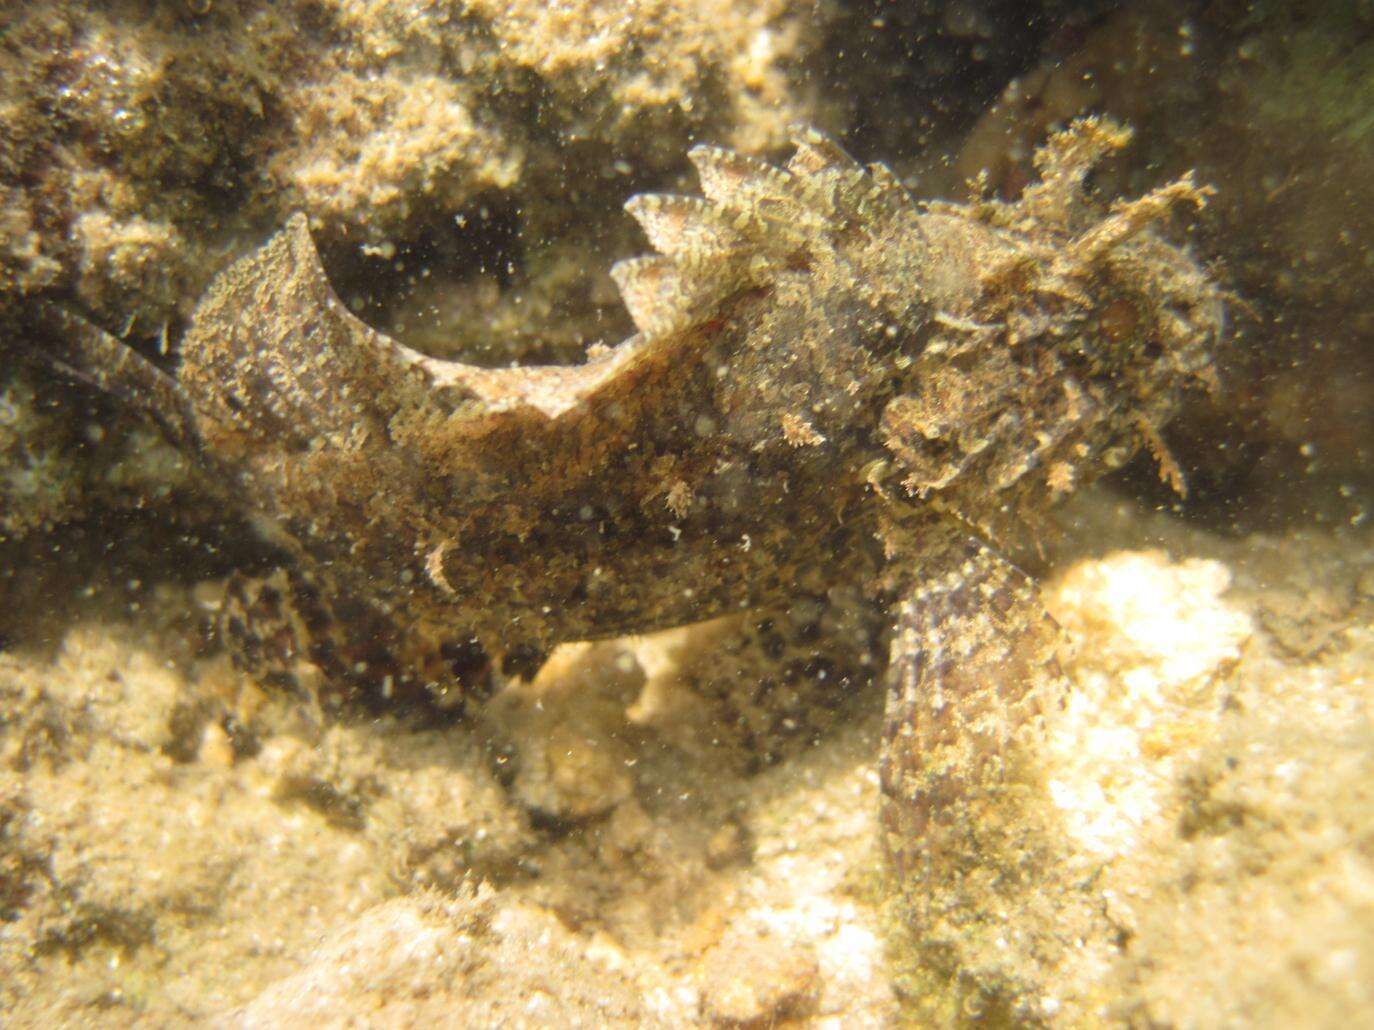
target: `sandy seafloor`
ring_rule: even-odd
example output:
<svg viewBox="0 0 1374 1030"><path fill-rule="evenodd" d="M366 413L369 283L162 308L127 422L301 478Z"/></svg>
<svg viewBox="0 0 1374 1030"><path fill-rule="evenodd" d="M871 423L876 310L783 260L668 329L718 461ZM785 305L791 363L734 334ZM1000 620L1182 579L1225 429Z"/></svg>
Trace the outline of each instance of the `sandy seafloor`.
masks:
<svg viewBox="0 0 1374 1030"><path fill-rule="evenodd" d="M966 942L959 975L940 985L904 972L902 938L889 935L875 826L878 692L860 698L853 717L768 771L741 776L728 746L683 733L692 702L676 679L683 633L564 650L532 685L514 685L477 725L418 730L382 718L317 726L289 702L263 696L217 659L187 660L176 622L158 616L198 598L164 597L157 608L66 625L52 653L21 647L0 657L4 923L0 925L0 980L7 1025L222 1023L226 1025L893 1025L902 1007L919 1021L952 1022L979 980L1032 997L1050 1021L1119 1020L1166 1025L1333 1025L1373 1004L1374 962L1374 550L1367 532L1258 535L1224 541L1100 492L1070 512L1092 544L1060 560L1046 595L1071 639L1072 700L1056 717L1034 807L1049 805L1122 931L1108 961L1038 970L975 933ZM215 696L254 706L260 749L241 757L218 722L196 722L196 700ZM1025 907L987 913L1007 940L1051 898L1025 897ZM499 738L524 764L514 787L502 787L490 743ZM556 825L531 819L528 799L581 816Z"/></svg>
<svg viewBox="0 0 1374 1030"><path fill-rule="evenodd" d="M42 1L0 8L0 677L0 1023L6 1026L852 1026L923 1025L1350 1026L1374 1020L1374 545L1367 522L1374 480L1374 310L1367 287L1374 228L1374 14L1365 3L819 2L712 0L330 0ZM995 849L938 887L949 918L912 930L893 914L876 825L881 688L816 711L807 688L730 708L719 683L751 665L729 623L562 649L540 674L443 725L405 712L332 716L249 680L207 634L228 571L263 557L148 427L18 357L24 307L38 296L68 305L170 368L186 321L210 276L304 210L339 294L368 321L420 348L485 363L579 361L588 344L629 332L606 268L645 247L619 204L637 190L693 191L685 150L700 139L778 157L796 120L832 131L864 159L887 159L920 197L953 196L981 169L986 190L1010 197L1029 180L1029 154L1050 126L1095 110L1131 123L1136 142L1093 180L1104 198L1142 192L1190 169L1217 190L1205 212L1172 228L1231 292L1232 331L1217 358L1219 391L1191 403L1168 433L1193 492L1166 498L1141 466L1071 503L1051 558L1045 598L1066 633L1070 692L1019 779L1024 801L987 839L1012 842L1050 832L1063 875L1047 882Z"/></svg>

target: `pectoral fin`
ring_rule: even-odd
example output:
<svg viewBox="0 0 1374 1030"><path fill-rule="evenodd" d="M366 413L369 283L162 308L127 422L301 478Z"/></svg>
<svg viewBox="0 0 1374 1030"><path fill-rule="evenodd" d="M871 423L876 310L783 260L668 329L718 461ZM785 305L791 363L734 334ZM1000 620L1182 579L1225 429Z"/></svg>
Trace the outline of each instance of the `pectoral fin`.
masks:
<svg viewBox="0 0 1374 1030"><path fill-rule="evenodd" d="M1033 787L1023 781L1023 759L1034 750L1044 710L1059 704L1067 689L1056 655L1062 633L1041 605L1035 583L988 547L951 529L937 561L923 560L912 581L895 602L883 746L880 767L884 844L904 895L923 895L922 880L945 877L954 868L974 866L986 858L986 836L1005 822L1005 809Z"/></svg>

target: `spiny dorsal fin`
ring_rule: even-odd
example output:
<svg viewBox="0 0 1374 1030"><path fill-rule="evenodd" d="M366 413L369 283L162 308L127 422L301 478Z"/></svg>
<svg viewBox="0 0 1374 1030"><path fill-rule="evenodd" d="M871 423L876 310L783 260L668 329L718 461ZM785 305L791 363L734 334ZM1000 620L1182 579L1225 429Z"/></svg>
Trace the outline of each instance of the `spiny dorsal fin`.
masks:
<svg viewBox="0 0 1374 1030"><path fill-rule="evenodd" d="M797 176L813 175L826 170L839 170L855 172L862 172L862 166L854 159L831 137L809 126L800 125L791 127L789 134L796 148L796 152L788 162L787 170Z"/></svg>
<svg viewBox="0 0 1374 1030"><path fill-rule="evenodd" d="M698 145L689 150L688 156L697 170L703 194L707 199L723 206L734 206L742 202L792 197L795 191L794 177L791 173L759 159L716 146Z"/></svg>
<svg viewBox="0 0 1374 1030"><path fill-rule="evenodd" d="M684 326L693 311L700 307L699 300L707 285L706 281L694 282L692 277L685 275L672 259L664 256L646 256L619 261L610 270L611 277L618 287L632 320L641 333L649 337L661 335Z"/></svg>
<svg viewBox="0 0 1374 1030"><path fill-rule="evenodd" d="M721 148L700 145L693 148L688 155L697 170L703 194L722 209L725 219L738 231L754 236L760 243L781 242L784 249L796 246L826 230L830 212L817 207L810 193L792 173L761 160Z"/></svg>
<svg viewBox="0 0 1374 1030"><path fill-rule="evenodd" d="M709 256L719 256L739 248L744 242L743 237L723 220L720 209L702 198L674 195L642 194L631 198L625 205L626 211L639 222L651 245L664 255L690 261Z"/></svg>
<svg viewBox="0 0 1374 1030"><path fill-rule="evenodd" d="M866 283L878 269L885 273L899 250L895 243L919 237L919 211L896 176L884 167L864 168L828 136L807 127L792 131L797 150L785 168L716 146L698 145L688 152L699 176L703 198L668 195L639 195L625 205L661 256L623 261L611 270L636 327L647 337L668 333L711 316L715 304L734 288L765 284L782 270L822 266L836 269L856 263L869 272L843 272L865 298L879 308L901 307L889 292L909 293L907 266L896 267L883 289Z"/></svg>
<svg viewBox="0 0 1374 1030"><path fill-rule="evenodd" d="M859 205L860 213L871 217L890 217L894 215L905 218L915 218L919 212L914 200L899 177L885 164L879 162L868 165L868 187Z"/></svg>

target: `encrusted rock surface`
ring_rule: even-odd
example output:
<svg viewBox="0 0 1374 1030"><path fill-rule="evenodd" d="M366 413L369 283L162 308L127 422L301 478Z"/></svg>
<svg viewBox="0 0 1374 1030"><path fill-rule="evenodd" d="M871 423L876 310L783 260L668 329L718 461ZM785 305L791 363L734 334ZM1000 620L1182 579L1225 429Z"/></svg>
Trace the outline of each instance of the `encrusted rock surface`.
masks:
<svg viewBox="0 0 1374 1030"><path fill-rule="evenodd" d="M7 130L0 144L0 349L20 333L13 311L37 293L62 297L151 354L175 351L186 317L212 275L299 209L307 213L349 300L422 342L436 337L489 363L579 355L587 344L620 335L625 323L602 263L583 260L587 249L609 250L629 238L628 225L607 217L636 186L681 172L685 147L698 135L756 150L779 144L789 123L817 118L816 94L803 81L830 9L800 10L779 0L763 4L658 2L634 5L525 3L363 2L110 4L55 0L0 11L0 108ZM82 447L27 412L12 427L21 444L0 443L0 532L8 533L139 504L158 505L178 476L152 480L140 495L110 489L78 467L94 460L136 479L146 445L127 422L103 418L104 441ZM33 465L32 453L46 456L48 484L8 483ZM27 391L5 348L0 392Z"/></svg>
<svg viewBox="0 0 1374 1030"><path fill-rule="evenodd" d="M880 154L933 190L959 193L962 178L986 167L1005 194L1025 183L1030 146L1053 124L1086 110L1105 110L1137 126L1137 143L1108 191L1121 193L1190 167L1220 189L1197 241L1242 296L1222 394L1177 425L1173 439L1192 462L1195 496L1228 506L1227 515L1271 516L1295 495L1307 513L1352 518L1369 505L1367 306L1359 289L1368 235L1366 106L1368 56L1360 45L1336 58L1369 20L1359 4L1218 6L1201 13L1175 1L1126 6L1087 0L1018 5L962 0L892 9L878 4L641 4L632 6L408 3L91 3L51 0L0 13L0 109L10 130L0 145L0 346L16 333L14 306L38 293L66 298L151 354L176 350L186 316L209 278L297 209L306 210L345 298L409 342L488 363L567 360L627 327L601 263L585 257L633 249L618 203L638 187L680 182L686 145L703 138L753 151L778 147L791 120L849 132L862 152ZM23 447L0 447L6 534L136 506L184 507L194 500L163 478L139 479L146 442L104 410L97 443L83 443L26 414L14 427ZM87 463L131 470L115 490L80 468ZM6 348L0 391L25 394ZM1004 100L966 140L966 129L1000 90ZM1311 490L1273 489L1294 474Z"/></svg>
<svg viewBox="0 0 1374 1030"><path fill-rule="evenodd" d="M0 1010L7 1025L438 1021L499 1013L512 1024L890 1026L897 1021L1346 1026L1374 1006L1373 551L1363 522L1372 405L1368 353L1368 14L1361 5L1036 4L958 3L594 3L291 2L82 3L52 0L3 10L0 19L0 538ZM746 615L662 634L565 648L533 683L512 682L460 722L407 710L326 719L306 701L269 694L229 667L205 632L225 573L259 551L242 528L171 538L164 515L201 527L213 520L186 467L153 432L15 362L15 309L36 294L61 298L165 365L174 361L185 318L210 276L303 208L345 301L409 344L483 364L568 361L629 328L604 269L638 247L618 205L635 189L686 187L684 151L695 138L765 152L799 119L840 131L935 193L986 167L1003 196L1025 185L1025 158L1048 124L1099 108L1134 124L1137 146L1098 179L1106 194L1132 193L1190 167L1219 189L1191 241L1240 294L1221 392L1174 436L1195 492L1235 523L1269 522L1267 535L1215 537L1097 494L1069 513L1049 600L1069 633L1067 704L1048 721L1000 840L1056 829L1054 845L1083 876L1046 895L1025 892L1014 852L991 850L967 878L938 885L953 916L937 924L894 931L875 826L880 699L861 674L842 684L768 665L777 628ZM825 627L872 647L870 625ZM1346 524L1339 532L1309 526L1311 511ZM1001 89L1004 103L965 133Z"/></svg>
<svg viewBox="0 0 1374 1030"><path fill-rule="evenodd" d="M12 1025L145 1020L342 1019L346 1012L427 1019L485 1004L532 1024L543 1018L629 1025L890 1025L899 1012L944 1023L997 1014L1073 1025L1086 1020L1216 1023L1296 1019L1330 1027L1370 1005L1371 783L1374 550L1364 535L1291 534L1226 541L1096 495L1068 512L1075 535L1098 543L1062 557L1048 597L1069 632L1072 694L1053 720L1006 839L1053 821L1084 876L1057 896L1026 897L984 878L1015 856L991 854L969 880L944 885L971 906L914 936L890 929L875 839L877 692L856 696L852 716L758 774L745 736L695 742L667 716L705 704L691 672L721 640L720 627L705 626L695 648L655 637L570 648L537 682L494 697L476 727L365 719L322 726L297 703L264 693L199 648L167 599L130 615L112 588L106 617L70 627L56 652L25 648L0 656L0 1000ZM1048 969L1009 943L1053 932L1082 904L1102 906L1118 934L1087 941L1073 962ZM564 755L551 755L551 727L568 726Z"/></svg>

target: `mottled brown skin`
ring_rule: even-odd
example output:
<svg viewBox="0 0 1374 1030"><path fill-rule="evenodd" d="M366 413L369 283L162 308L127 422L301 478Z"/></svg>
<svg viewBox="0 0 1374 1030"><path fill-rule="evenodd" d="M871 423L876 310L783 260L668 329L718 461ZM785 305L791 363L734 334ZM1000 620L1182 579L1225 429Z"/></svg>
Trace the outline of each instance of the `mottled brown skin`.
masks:
<svg viewBox="0 0 1374 1030"><path fill-rule="evenodd" d="M392 653L399 673L441 678L440 645L475 641L488 654L541 653L559 642L646 631L746 608L776 606L886 558L877 593L892 603L894 632L882 781L890 852L921 919L920 882L938 862L962 860L956 825L1002 788L1001 748L1060 687L1052 653L1054 633L1029 581L1002 557L1030 547L1052 502L1149 446L1166 477L1182 483L1159 435L1189 383L1205 379L1222 320L1219 293L1190 258L1151 230L1177 200L1204 200L1189 178L1101 213L1082 189L1088 169L1127 135L1106 121L1084 120L1050 140L1039 156L1041 178L1017 202L919 206L884 166L860 167L828 139L803 131L786 169L707 147L692 151L705 198L637 197L628 206L660 254L621 263L612 271L640 333L577 367L484 369L427 358L368 328L347 311L329 288L302 217L219 277L198 309L173 381L92 330L69 325L66 362L108 388L143 402L297 558L323 609L348 605Z"/></svg>

